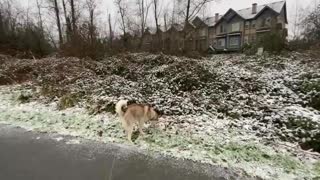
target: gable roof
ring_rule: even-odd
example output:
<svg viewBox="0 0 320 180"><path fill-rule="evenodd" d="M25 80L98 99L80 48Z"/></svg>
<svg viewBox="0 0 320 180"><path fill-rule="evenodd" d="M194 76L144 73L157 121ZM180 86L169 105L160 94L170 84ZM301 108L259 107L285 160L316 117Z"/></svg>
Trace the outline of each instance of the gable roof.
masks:
<svg viewBox="0 0 320 180"><path fill-rule="evenodd" d="M214 16L212 17L208 17L204 19L204 23L208 25L210 27L216 26L214 25L224 16L220 15L219 16L218 21L216 21Z"/></svg>
<svg viewBox="0 0 320 180"><path fill-rule="evenodd" d="M149 33L154 35L155 33L156 35L157 29L156 27L147 27L146 30L146 32L150 32ZM161 32L165 32L165 27L163 26L159 26L160 33Z"/></svg>
<svg viewBox="0 0 320 180"><path fill-rule="evenodd" d="M256 14L252 14L252 7L243 9L236 11L242 18L247 19L253 19L255 18L263 12L264 10L269 9L270 9L274 11L279 14L280 14L282 10L286 3L285 1L278 1L280 2L275 2L267 4L262 5L258 5L257 8L257 12Z"/></svg>
<svg viewBox="0 0 320 180"><path fill-rule="evenodd" d="M255 19L256 18L266 10L269 9L278 14L280 14L283 9L285 10L285 15L286 21L287 23L286 6L286 1L277 1L279 2L268 3L270 4L258 5L257 8L257 13L253 14L252 11L252 7L238 10L236 11L231 8L222 16L216 24L223 20L221 19L226 19L227 15L232 12L239 16L245 20Z"/></svg>
<svg viewBox="0 0 320 180"><path fill-rule="evenodd" d="M172 28L176 30L177 31L182 31L184 27L182 24L176 24L178 23L174 24L173 24L170 29Z"/></svg>
<svg viewBox="0 0 320 180"><path fill-rule="evenodd" d="M198 27L204 25L210 27L212 27L217 23L215 19L215 16L211 17L207 17L203 19L197 16L190 22L196 27ZM220 15L218 20L219 20L224 16Z"/></svg>

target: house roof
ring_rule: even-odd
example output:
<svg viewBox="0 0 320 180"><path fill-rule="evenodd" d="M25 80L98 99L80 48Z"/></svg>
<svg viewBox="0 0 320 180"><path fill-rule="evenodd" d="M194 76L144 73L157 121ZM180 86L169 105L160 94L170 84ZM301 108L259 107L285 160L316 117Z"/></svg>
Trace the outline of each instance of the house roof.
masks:
<svg viewBox="0 0 320 180"><path fill-rule="evenodd" d="M257 11L254 15L252 12L252 7L239 10L236 11L231 8L222 16L216 24L218 24L223 19L227 19L231 12L234 13L245 20L254 19L257 17L267 9L271 9L272 10L276 13L280 14L283 8L285 8L286 11L286 1L278 1L280 2L275 2L267 4L257 6ZM285 11L285 15L286 17L286 13ZM287 23L287 20L286 21Z"/></svg>
<svg viewBox="0 0 320 180"><path fill-rule="evenodd" d="M145 30L149 31L150 34L156 34L157 30L157 28L155 27L147 27L147 29ZM165 32L165 27L163 26L159 26L159 30L163 32Z"/></svg>
<svg viewBox="0 0 320 180"><path fill-rule="evenodd" d="M182 31L184 28L183 24L174 24L170 27L173 28L178 31Z"/></svg>
<svg viewBox="0 0 320 180"><path fill-rule="evenodd" d="M258 15L264 10L267 8L269 8L273 10L278 13L280 13L284 6L286 2L284 1L278 1L280 2L275 2L267 4L262 5L258 5L257 8L257 12L256 14L252 14L252 7L243 9L236 11L236 13L244 19L252 19L256 17Z"/></svg>
<svg viewBox="0 0 320 180"><path fill-rule="evenodd" d="M209 26L210 27L214 26L217 22L215 19L215 17L208 17L203 20L205 24ZM218 19L218 20L222 18L222 15L220 15Z"/></svg>
<svg viewBox="0 0 320 180"><path fill-rule="evenodd" d="M194 24L194 20L198 18L201 21L205 24L210 27L212 27L219 23L221 20L230 18L232 17L229 17L231 12L245 20L253 19L257 17L267 9L270 9L279 14L280 14L284 7L286 12L286 1L277 1L279 2L268 3L270 4L258 5L257 8L257 13L253 14L252 11L252 7L247 8L238 10L236 11L230 8L224 15L220 15L218 21L215 20L215 16L202 19L198 17L193 18L195 19L190 20L189 25L190 25L195 28L197 24ZM167 30L175 29L173 30L179 31L183 31L184 27L184 23L180 24L174 24ZM156 32L156 28L154 27L149 27L148 29L151 34L155 34ZM163 33L164 32L166 31L164 27L162 26L161 25L160 29ZM286 13L285 11L285 15L286 17ZM235 15L230 15L233 16Z"/></svg>

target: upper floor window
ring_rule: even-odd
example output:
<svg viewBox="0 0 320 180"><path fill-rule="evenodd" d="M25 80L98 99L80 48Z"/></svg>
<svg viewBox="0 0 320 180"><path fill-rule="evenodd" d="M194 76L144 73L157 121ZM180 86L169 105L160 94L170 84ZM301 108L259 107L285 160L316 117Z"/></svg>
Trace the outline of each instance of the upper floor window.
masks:
<svg viewBox="0 0 320 180"><path fill-rule="evenodd" d="M267 19L263 18L261 20L261 27L265 27L266 25L266 20Z"/></svg>
<svg viewBox="0 0 320 180"><path fill-rule="evenodd" d="M267 17L269 18L266 18L266 26L271 26L271 17Z"/></svg>
<svg viewBox="0 0 320 180"><path fill-rule="evenodd" d="M232 28L232 32L236 31L240 31L240 24L238 21L237 23L233 23L231 26Z"/></svg>
<svg viewBox="0 0 320 180"><path fill-rule="evenodd" d="M199 35L201 36L205 36L206 34L206 28L205 30L204 28L200 30Z"/></svg>
<svg viewBox="0 0 320 180"><path fill-rule="evenodd" d="M256 20L252 20L251 23L251 27L254 28L256 27Z"/></svg>
<svg viewBox="0 0 320 180"><path fill-rule="evenodd" d="M281 16L277 16L277 23L282 23L282 19Z"/></svg>
<svg viewBox="0 0 320 180"><path fill-rule="evenodd" d="M223 33L224 32L224 28L223 25L220 25L220 33Z"/></svg>
<svg viewBox="0 0 320 180"><path fill-rule="evenodd" d="M245 24L245 29L249 29L250 22L248 21L246 21Z"/></svg>

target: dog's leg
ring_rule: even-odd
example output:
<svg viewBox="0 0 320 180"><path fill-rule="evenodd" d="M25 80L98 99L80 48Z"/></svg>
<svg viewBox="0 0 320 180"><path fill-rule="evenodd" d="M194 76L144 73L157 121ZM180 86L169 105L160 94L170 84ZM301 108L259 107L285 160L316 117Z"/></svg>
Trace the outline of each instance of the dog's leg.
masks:
<svg viewBox="0 0 320 180"><path fill-rule="evenodd" d="M139 132L141 136L142 134L142 136L146 134L143 132L143 128L144 122L140 120L139 123L138 128L139 126Z"/></svg>
<svg viewBox="0 0 320 180"><path fill-rule="evenodd" d="M133 143L131 137L132 139L133 128L133 124L128 124L126 131L127 131L127 137L129 141L129 142Z"/></svg>

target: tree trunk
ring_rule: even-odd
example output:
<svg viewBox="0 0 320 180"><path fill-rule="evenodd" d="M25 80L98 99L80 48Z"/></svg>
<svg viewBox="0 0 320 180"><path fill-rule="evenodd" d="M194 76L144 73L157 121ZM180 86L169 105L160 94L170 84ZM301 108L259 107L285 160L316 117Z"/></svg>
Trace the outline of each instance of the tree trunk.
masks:
<svg viewBox="0 0 320 180"><path fill-rule="evenodd" d="M160 30L158 19L159 18L158 15L158 0L153 0L154 8L154 15L156 26L156 45L152 48L159 47L157 48L161 47Z"/></svg>
<svg viewBox="0 0 320 180"><path fill-rule="evenodd" d="M185 25L189 20L190 6L190 4L191 0L188 0L186 12Z"/></svg>
<svg viewBox="0 0 320 180"><path fill-rule="evenodd" d="M54 0L54 4L55 8L54 6L56 17L56 21L58 29L59 39L59 44L61 45L63 44L63 40L61 28L60 18L59 9L58 5L57 0Z"/></svg>
<svg viewBox="0 0 320 180"><path fill-rule="evenodd" d="M44 39L44 33L43 24L41 12L41 7L39 1L40 0L36 0L37 7L38 9L39 23L39 27L41 32L40 33L40 37L38 41L39 51L41 56L43 55L42 44L42 42L41 44L43 37Z"/></svg>
<svg viewBox="0 0 320 180"><path fill-rule="evenodd" d="M89 31L90 35L91 43L93 43L94 37L94 9L91 9L90 12L90 25L89 30L90 32Z"/></svg>
<svg viewBox="0 0 320 180"><path fill-rule="evenodd" d="M109 31L110 35L109 40L110 46L112 49L113 38L113 34L111 21L111 17L110 13L108 19L109 27Z"/></svg>
<svg viewBox="0 0 320 180"><path fill-rule="evenodd" d="M164 26L166 32L168 30L167 21L167 13L165 13L164 16Z"/></svg>
<svg viewBox="0 0 320 180"><path fill-rule="evenodd" d="M42 36L43 34L43 30L44 32L43 28L43 24L41 12L41 8L40 5L39 0L36 0L38 10L39 22L39 26L41 30L42 35L41 33Z"/></svg>
<svg viewBox="0 0 320 180"><path fill-rule="evenodd" d="M75 9L74 1L75 0L70 0L71 11L72 23L72 29L73 33L75 33L77 28L76 25Z"/></svg>
<svg viewBox="0 0 320 180"><path fill-rule="evenodd" d="M72 28L69 16L68 16L66 8L65 0L62 0L64 12L65 19L67 28L66 31L67 37L67 41L70 41L71 31L72 33Z"/></svg>
<svg viewBox="0 0 320 180"><path fill-rule="evenodd" d="M187 29L188 28L186 28L189 21L190 6L190 4L191 0L188 0L187 4L186 15L184 27L183 36L183 51L187 50L185 48L186 41L187 31L186 33Z"/></svg>

